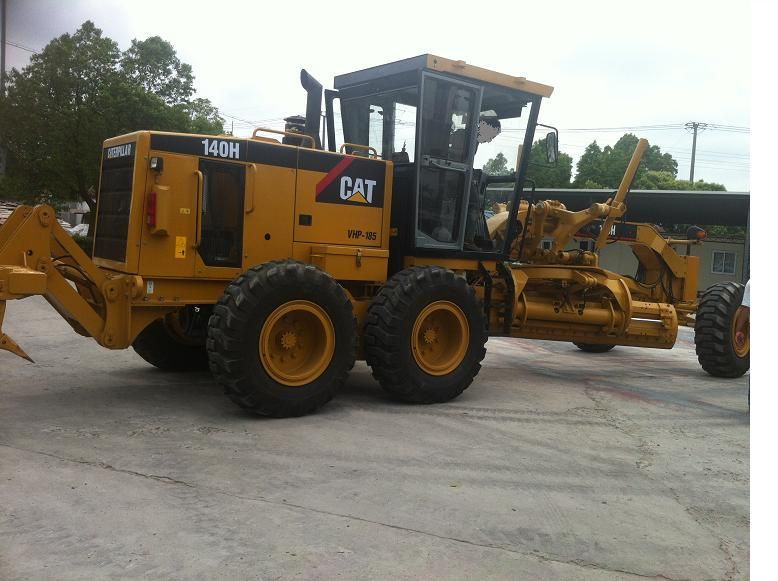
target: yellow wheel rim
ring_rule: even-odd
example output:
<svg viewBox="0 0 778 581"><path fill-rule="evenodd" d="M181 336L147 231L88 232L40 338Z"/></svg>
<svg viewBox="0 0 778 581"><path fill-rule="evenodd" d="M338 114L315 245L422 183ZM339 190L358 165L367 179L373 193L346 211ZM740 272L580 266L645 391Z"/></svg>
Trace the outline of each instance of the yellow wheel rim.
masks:
<svg viewBox="0 0 778 581"><path fill-rule="evenodd" d="M261 329L259 341L259 354L262 365L271 378L281 384L292 387L303 386L316 380L328 367L335 351L335 332L331 319L323 309L314 303L307 301L299 300L286 303L276 309L269 315Z"/></svg>
<svg viewBox="0 0 778 581"><path fill-rule="evenodd" d="M422 310L415 322L411 338L411 346L413 355L416 362L423 371L431 375L439 376L448 374L458 367L464 359L469 342L469 328L467 320L462 310L456 304L446 301L435 301Z"/></svg>
<svg viewBox="0 0 778 581"><path fill-rule="evenodd" d="M736 340L736 334L735 330L738 326L737 323L740 318L745 316L744 310L739 308L736 312L731 327L731 342L736 355L741 359L747 356L750 350L750 329L747 323L744 330L745 340L742 345L739 345Z"/></svg>

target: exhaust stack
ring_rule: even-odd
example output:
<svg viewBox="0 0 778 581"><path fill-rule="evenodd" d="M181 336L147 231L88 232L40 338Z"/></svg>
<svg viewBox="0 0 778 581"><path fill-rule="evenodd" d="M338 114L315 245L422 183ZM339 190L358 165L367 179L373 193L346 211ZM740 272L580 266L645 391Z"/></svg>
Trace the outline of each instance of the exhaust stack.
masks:
<svg viewBox="0 0 778 581"><path fill-rule="evenodd" d="M301 84L308 94L307 99L305 121L305 129L304 133L310 136L315 140L317 148L321 149L321 142L319 134L321 117L322 85L311 75L303 68L300 74Z"/></svg>

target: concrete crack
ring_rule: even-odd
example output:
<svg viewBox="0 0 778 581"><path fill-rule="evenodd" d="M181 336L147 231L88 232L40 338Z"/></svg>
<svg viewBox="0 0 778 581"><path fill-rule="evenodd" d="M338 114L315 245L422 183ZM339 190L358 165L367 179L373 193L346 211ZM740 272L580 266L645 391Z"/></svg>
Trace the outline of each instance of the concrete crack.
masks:
<svg viewBox="0 0 778 581"><path fill-rule="evenodd" d="M736 562L728 546L726 541L722 539L719 545L719 548L725 555L730 567L727 573L727 579L731 580L736 578L736 576L739 572Z"/></svg>
<svg viewBox="0 0 778 581"><path fill-rule="evenodd" d="M654 479L645 469L652 465L651 459L654 455L653 448L645 438L629 430L625 424L630 420L621 421L612 413L613 408L592 394L588 386L584 390L587 397L597 406L597 410L602 412L615 428L624 434L636 440L641 453L640 457L636 462L637 468L644 473L646 478L667 490L673 499L697 525L719 541L719 549L722 553L728 565L728 570L726 574L726 579L733 579L738 570L735 560L726 546L726 541L721 537L714 530L699 519L691 508L685 505L674 488Z"/></svg>
<svg viewBox="0 0 778 581"><path fill-rule="evenodd" d="M22 448L0 442L0 446L19 451L41 455L65 462L80 464L155 481L165 484L180 485L198 491L204 491L241 500L273 505L306 512L311 512L327 516L365 523L433 538L486 549L498 550L525 557L533 558L539 561L590 569L606 572L632 575L641 578L681 581L662 574L646 574L603 566L578 559L567 560L554 558L550 556L533 552L527 553L503 546L485 543L480 543L461 538L438 534L433 532L392 524L344 513L340 513L289 502L232 493L221 489L204 485L197 485L167 476L148 474L131 470L118 468L104 462L70 458L47 452Z"/></svg>
<svg viewBox="0 0 778 581"><path fill-rule="evenodd" d="M56 459L62 461L86 465L111 471L140 477L168 484L176 484L194 488L195 486L186 482L174 479L170 477L161 475L147 474L126 469L121 469L100 461L90 461L64 457L52 453L16 447L5 443L0 443L1 446L19 451L38 454Z"/></svg>

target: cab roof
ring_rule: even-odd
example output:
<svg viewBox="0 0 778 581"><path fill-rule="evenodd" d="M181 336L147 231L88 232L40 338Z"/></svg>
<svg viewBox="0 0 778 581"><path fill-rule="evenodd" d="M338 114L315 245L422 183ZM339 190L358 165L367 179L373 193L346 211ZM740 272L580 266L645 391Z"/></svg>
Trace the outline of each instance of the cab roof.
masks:
<svg viewBox="0 0 778 581"><path fill-rule="evenodd" d="M452 60L429 54L425 54L406 59L361 70L336 76L334 80L334 88L340 90L350 88L376 80L413 71L424 70L442 72L465 78L509 88L549 98L553 91L553 87L528 80L524 77L516 77L468 64L461 60Z"/></svg>

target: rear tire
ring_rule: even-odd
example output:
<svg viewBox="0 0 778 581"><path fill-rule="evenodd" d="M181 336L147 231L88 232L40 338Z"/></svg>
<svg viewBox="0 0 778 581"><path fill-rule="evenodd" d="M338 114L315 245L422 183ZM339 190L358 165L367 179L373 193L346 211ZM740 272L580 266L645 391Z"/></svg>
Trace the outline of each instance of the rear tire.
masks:
<svg viewBox="0 0 778 581"><path fill-rule="evenodd" d="M696 315L695 328L695 343L698 359L703 369L708 373L716 377L729 378L741 377L750 367L750 347L737 348L734 341L733 325L738 308L741 304L744 291L744 285L732 282L714 284L704 292L700 300Z"/></svg>
<svg viewBox="0 0 778 581"><path fill-rule="evenodd" d="M181 327L179 316L184 316L184 309L183 312L169 315L163 319L157 319L146 327L133 342L132 346L136 353L147 362L164 371L174 372L189 371L205 371L209 369L204 334L200 337L186 335ZM189 312L193 307L187 307L187 317L199 316L200 311L196 314ZM201 327L205 329L205 321Z"/></svg>
<svg viewBox="0 0 778 581"><path fill-rule="evenodd" d="M365 332L365 349L366 359L382 388L400 400L413 403L435 403L448 401L458 396L470 385L480 369L480 363L485 355L485 343L488 337L486 317L474 291L463 278L444 268L433 266L407 268L389 279L372 301L367 313Z"/></svg>
<svg viewBox="0 0 778 581"><path fill-rule="evenodd" d="M610 351L616 346L612 344L600 344L582 343L574 342L573 344L581 350L588 353L604 353Z"/></svg>
<svg viewBox="0 0 778 581"><path fill-rule="evenodd" d="M239 406L256 414L275 417L299 416L313 412L331 400L342 385L355 360L356 348L356 321L350 299L342 287L329 275L312 265L290 260L272 262L252 268L229 285L215 307L209 323L207 347L211 370L229 398Z"/></svg>

